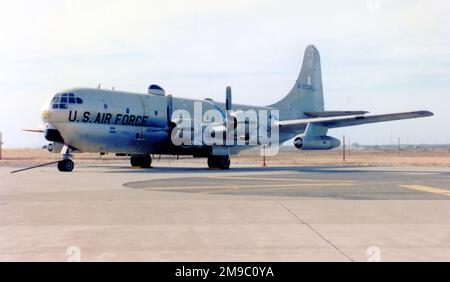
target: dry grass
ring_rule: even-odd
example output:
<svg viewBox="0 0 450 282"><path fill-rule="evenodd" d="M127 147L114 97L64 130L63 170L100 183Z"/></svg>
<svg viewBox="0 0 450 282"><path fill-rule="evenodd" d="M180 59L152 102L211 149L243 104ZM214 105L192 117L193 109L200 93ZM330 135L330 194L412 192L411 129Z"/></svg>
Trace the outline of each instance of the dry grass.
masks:
<svg viewBox="0 0 450 282"><path fill-rule="evenodd" d="M450 167L450 153L445 150L415 151L402 151L399 157L398 152L390 151L348 151L345 164L342 159L342 151L338 150L326 151L296 151L282 152L275 156L266 158L268 166L283 165L361 165L384 166L419 166L442 167ZM3 149L3 157L0 161L0 165L14 164L36 164L50 162L59 158L59 154L52 154L43 149ZM91 153L83 153L79 154L74 154L74 159L79 163L128 163L128 157L117 157L113 155L107 155L99 157L99 154ZM250 164L248 165L262 164L262 157L256 154L249 152L244 152L240 155L232 158L232 162L236 164ZM189 157L181 157L177 162L187 164L195 162L200 164L205 163L205 159L193 159ZM161 161L157 161L159 156L155 156L155 163L162 162L171 162L175 161L176 157L168 156L163 156Z"/></svg>
<svg viewBox="0 0 450 282"><path fill-rule="evenodd" d="M444 150L438 151L403 151L399 154L394 151L348 151L346 155L346 160L344 163L341 149L330 151L300 151L282 152L275 156L266 158L269 165L340 165L344 164L349 165L393 166L419 166L442 167L450 167L450 153ZM261 157L240 156L236 159L241 159L245 162L261 162Z"/></svg>

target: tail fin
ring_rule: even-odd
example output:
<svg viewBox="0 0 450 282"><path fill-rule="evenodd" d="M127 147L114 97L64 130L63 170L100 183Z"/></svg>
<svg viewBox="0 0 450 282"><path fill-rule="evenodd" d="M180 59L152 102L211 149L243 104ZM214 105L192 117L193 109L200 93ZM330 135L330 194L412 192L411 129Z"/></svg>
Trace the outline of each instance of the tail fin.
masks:
<svg viewBox="0 0 450 282"><path fill-rule="evenodd" d="M270 106L280 110L280 119L298 118L304 115L305 112L323 112L324 110L323 90L321 72L320 56L316 46L311 45L306 48L304 55L300 74L292 90L280 101Z"/></svg>

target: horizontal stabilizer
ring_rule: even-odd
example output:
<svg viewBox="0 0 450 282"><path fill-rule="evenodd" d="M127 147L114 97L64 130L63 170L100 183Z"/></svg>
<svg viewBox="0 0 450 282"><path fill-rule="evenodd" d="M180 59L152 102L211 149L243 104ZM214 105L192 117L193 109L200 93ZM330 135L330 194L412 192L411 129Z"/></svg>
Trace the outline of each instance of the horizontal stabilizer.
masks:
<svg viewBox="0 0 450 282"><path fill-rule="evenodd" d="M305 112L306 115L313 117L329 117L342 116L357 115L361 115L366 114L369 112L367 111L323 111L321 112Z"/></svg>

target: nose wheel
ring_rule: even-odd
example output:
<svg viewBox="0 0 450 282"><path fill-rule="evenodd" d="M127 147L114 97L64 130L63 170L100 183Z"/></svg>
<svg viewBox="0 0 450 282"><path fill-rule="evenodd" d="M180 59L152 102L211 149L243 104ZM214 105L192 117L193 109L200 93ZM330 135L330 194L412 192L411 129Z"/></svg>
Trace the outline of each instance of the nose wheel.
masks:
<svg viewBox="0 0 450 282"><path fill-rule="evenodd" d="M62 172L71 172L73 170L74 166L74 164L72 160L68 159L63 159L57 163L58 170Z"/></svg>
<svg viewBox="0 0 450 282"><path fill-rule="evenodd" d="M69 159L72 157L71 153L71 149L68 145L64 145L61 151L61 154L63 159L59 161L58 160L57 166L59 171L64 172L70 172L73 170L74 166L74 164L72 160Z"/></svg>

